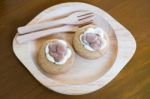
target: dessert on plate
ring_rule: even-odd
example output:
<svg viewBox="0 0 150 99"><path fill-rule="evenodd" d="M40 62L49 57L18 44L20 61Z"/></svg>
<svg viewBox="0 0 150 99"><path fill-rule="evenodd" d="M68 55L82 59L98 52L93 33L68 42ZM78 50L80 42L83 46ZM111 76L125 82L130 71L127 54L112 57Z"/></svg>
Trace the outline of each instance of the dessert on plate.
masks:
<svg viewBox="0 0 150 99"><path fill-rule="evenodd" d="M100 57L104 55L107 51L109 45L107 33L105 33L105 31L101 28L94 25L86 25L88 26L84 26L80 28L79 28L75 34L73 41L73 44L76 51L80 56L88 59L95 59Z"/></svg>
<svg viewBox="0 0 150 99"><path fill-rule="evenodd" d="M52 39L50 40L49 40L44 43L43 44L38 54L38 62L41 68L48 73L53 74L60 74L65 72L71 67L74 62L75 54L70 44L63 40L57 39Z"/></svg>

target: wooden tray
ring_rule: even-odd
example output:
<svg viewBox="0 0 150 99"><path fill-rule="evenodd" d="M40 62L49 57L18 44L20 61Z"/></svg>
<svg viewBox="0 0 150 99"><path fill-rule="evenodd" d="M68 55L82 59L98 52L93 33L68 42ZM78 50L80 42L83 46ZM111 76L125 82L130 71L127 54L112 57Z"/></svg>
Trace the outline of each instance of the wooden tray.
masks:
<svg viewBox="0 0 150 99"><path fill-rule="evenodd" d="M53 35L43 38L39 39L35 41L31 41L27 43L22 44L18 44L15 39L17 35L16 33L16 35L13 42L13 48L14 52L18 58L35 78L42 84L48 88L59 93L71 95L78 95L90 93L99 89L103 87L110 82L113 78L117 76L117 75L128 62L130 60L134 53L136 48L136 44L135 40L129 31L124 27L120 24L108 14L101 9L91 5L83 3L77 2L72 2L70 3L65 3L54 6L49 8L45 10L34 18L29 24L32 24L49 20L53 20L54 18L58 18L63 15L66 15L72 12L82 10L89 10L97 14L97 16L94 21L97 25L103 28L108 34L110 41L110 48L107 54L105 55L101 58L94 60L87 60L81 57L76 54L76 60L74 65L73 68L64 74L58 75L56 76L45 73L38 65L36 60L36 56L38 52L39 48L44 41L49 39L52 38L61 38L66 40L72 44L72 38L74 35L74 33L62 33Z"/></svg>

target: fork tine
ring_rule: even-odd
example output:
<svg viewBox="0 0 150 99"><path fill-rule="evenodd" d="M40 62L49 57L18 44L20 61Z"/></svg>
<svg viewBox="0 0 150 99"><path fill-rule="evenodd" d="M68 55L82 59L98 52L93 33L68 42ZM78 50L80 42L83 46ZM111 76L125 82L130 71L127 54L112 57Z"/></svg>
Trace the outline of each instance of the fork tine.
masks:
<svg viewBox="0 0 150 99"><path fill-rule="evenodd" d="M93 25L91 24L95 25L94 24L92 20L90 21L85 23L78 26L81 27L87 25L91 25L89 24Z"/></svg>
<svg viewBox="0 0 150 99"><path fill-rule="evenodd" d="M85 24L86 23L93 22L93 20L89 18L88 19L84 19L79 21L80 23Z"/></svg>
<svg viewBox="0 0 150 99"><path fill-rule="evenodd" d="M82 17L88 15L95 14L91 12L82 12L81 14L76 17Z"/></svg>
<svg viewBox="0 0 150 99"><path fill-rule="evenodd" d="M79 19L83 19L87 17L92 17L96 15L94 14L88 14L90 15L86 15L79 17L77 18Z"/></svg>
<svg viewBox="0 0 150 99"><path fill-rule="evenodd" d="M77 19L79 20L79 21L87 19L93 19L95 15L87 15L85 16Z"/></svg>

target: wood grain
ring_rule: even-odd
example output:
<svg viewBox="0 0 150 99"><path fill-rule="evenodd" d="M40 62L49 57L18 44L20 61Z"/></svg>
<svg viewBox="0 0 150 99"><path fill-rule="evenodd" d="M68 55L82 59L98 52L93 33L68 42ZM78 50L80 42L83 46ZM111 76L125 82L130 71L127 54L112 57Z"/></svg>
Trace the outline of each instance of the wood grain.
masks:
<svg viewBox="0 0 150 99"><path fill-rule="evenodd" d="M149 96L150 88L150 80L149 76L150 66L149 68L150 62L150 53L149 55L150 48L149 43L150 45L150 38L149 40L150 35L149 31L150 21L150 15L149 11L150 7L150 3L149 0L123 0L125 1L119 0L103 0L99 1L95 0L77 0L80 1L90 3L99 7L100 7L109 13L121 23L130 30L136 39L137 43L137 50L133 58L128 64L114 80L109 84L102 89L94 93L88 95L78 96L67 96L55 93L42 86L35 80L16 58L12 51L12 41L15 34L18 26L24 25L30 21L34 16L46 8L55 4L66 2L66 0L58 0L52 1L46 0L42 1L32 0L28 1L28 0L5 0L0 2L0 16L1 14L0 20L1 24L0 25L0 32L1 30L0 37L0 61L1 65L0 70L0 88L1 86L0 93L0 99L17 99L21 98L25 99L30 98L28 99L38 98L36 99L46 98L44 99L54 98L77 99L75 98L88 99L92 98L99 99L99 98L106 99L149 99L150 95ZM72 1L74 0L69 0Z"/></svg>

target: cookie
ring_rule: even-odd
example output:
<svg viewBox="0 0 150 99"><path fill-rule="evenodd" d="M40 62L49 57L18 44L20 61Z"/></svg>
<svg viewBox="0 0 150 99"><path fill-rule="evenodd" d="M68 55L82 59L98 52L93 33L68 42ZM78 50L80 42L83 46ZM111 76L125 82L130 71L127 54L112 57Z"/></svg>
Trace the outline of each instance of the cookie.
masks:
<svg viewBox="0 0 150 99"><path fill-rule="evenodd" d="M94 25L88 25L83 27L82 27L77 30L74 37L73 42L74 48L78 54L82 57L86 58L87 59L95 59L100 57L104 55L107 51L109 46L109 42L107 34L102 30L103 29Z"/></svg>
<svg viewBox="0 0 150 99"><path fill-rule="evenodd" d="M43 44L39 51L38 56L38 62L41 68L46 72L52 74L59 74L64 73L71 68L74 62L75 58L75 54L70 44L63 40L56 39L52 39L50 40L49 40L44 43Z"/></svg>

